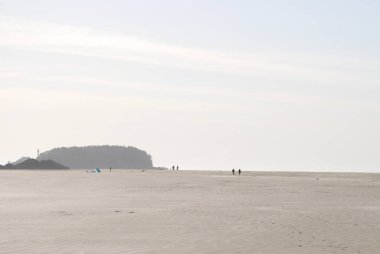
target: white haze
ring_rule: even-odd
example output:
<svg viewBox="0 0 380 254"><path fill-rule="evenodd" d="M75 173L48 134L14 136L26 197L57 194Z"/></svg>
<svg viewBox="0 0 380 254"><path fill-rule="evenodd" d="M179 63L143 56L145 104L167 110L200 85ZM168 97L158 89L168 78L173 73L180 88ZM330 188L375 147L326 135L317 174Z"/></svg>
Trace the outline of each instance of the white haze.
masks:
<svg viewBox="0 0 380 254"><path fill-rule="evenodd" d="M78 24L17 14L17 11L0 12L0 98L1 132L0 164L16 160L22 156L35 156L37 149L44 151L55 147L81 145L132 145L145 150L152 155L155 166L179 165L181 169L229 170L234 167L246 170L277 170L378 172L380 167L378 152L380 119L380 57L353 50L334 53L330 50L310 50L278 47L240 46L231 47L202 45L194 38L185 46L169 37L161 38L137 35L116 27L106 28L98 24ZM2 1L4 6L11 6L10 1Z"/></svg>

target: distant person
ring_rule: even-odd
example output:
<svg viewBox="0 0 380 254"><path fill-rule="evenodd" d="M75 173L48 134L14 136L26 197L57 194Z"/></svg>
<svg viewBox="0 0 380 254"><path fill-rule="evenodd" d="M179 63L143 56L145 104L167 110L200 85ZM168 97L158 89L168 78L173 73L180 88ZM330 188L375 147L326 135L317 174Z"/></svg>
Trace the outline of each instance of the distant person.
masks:
<svg viewBox="0 0 380 254"><path fill-rule="evenodd" d="M112 167L109 168L110 172L112 171Z"/></svg>
<svg viewBox="0 0 380 254"><path fill-rule="evenodd" d="M240 168L238 171L239 175L241 175L241 171L242 172Z"/></svg>
<svg viewBox="0 0 380 254"><path fill-rule="evenodd" d="M173 164L172 168L173 172L175 170L175 166Z"/></svg>
<svg viewBox="0 0 380 254"><path fill-rule="evenodd" d="M232 174L235 175L235 169L232 169Z"/></svg>
<svg viewBox="0 0 380 254"><path fill-rule="evenodd" d="M179 166L177 166L176 168L177 172L179 170Z"/></svg>

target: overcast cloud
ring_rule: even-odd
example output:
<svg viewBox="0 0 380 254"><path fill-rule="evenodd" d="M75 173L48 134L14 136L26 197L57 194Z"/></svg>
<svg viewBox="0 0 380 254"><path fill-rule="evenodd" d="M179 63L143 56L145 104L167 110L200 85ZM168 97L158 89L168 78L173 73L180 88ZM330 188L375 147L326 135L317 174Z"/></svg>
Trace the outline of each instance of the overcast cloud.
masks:
<svg viewBox="0 0 380 254"><path fill-rule="evenodd" d="M179 165L184 169L229 170L233 167L252 170L379 171L380 161L378 154L380 100L380 37L374 29L380 26L379 5L376 1L331 1L325 5L300 1L269 1L265 4L254 1L207 1L163 1L158 7L156 1L109 1L103 4L90 1L69 1L53 4L49 1L18 1L0 1L0 96L1 132L0 164L15 160L22 156L35 156L37 148L43 151L56 147L79 145L132 145L145 150L152 155L155 166Z"/></svg>

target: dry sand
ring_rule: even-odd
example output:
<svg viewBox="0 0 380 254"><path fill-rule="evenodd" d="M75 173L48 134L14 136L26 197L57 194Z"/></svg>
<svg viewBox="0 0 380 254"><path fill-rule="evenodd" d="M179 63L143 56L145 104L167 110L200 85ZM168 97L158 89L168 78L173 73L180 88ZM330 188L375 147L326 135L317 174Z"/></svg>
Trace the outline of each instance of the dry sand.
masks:
<svg viewBox="0 0 380 254"><path fill-rule="evenodd" d="M115 170L92 175L82 170L66 171L0 171L0 253L266 253L270 254L321 253L380 253L380 174L276 173L252 172L233 177L229 172L143 171Z"/></svg>

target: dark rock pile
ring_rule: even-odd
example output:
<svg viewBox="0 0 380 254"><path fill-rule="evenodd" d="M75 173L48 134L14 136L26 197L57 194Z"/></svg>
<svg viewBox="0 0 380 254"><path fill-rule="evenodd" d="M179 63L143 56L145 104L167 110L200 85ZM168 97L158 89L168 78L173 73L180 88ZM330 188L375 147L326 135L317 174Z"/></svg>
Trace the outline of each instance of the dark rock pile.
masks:
<svg viewBox="0 0 380 254"><path fill-rule="evenodd" d="M69 168L56 162L52 160L41 160L41 161L34 159L30 159L30 158L20 163L14 165L10 163L7 164L3 166L0 165L0 169L69 169Z"/></svg>

